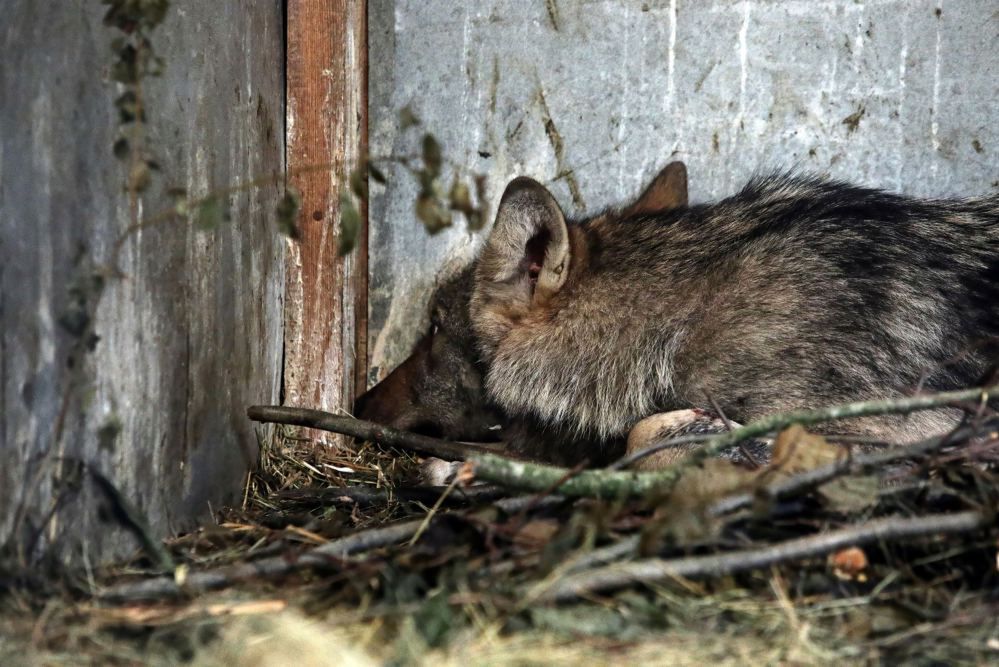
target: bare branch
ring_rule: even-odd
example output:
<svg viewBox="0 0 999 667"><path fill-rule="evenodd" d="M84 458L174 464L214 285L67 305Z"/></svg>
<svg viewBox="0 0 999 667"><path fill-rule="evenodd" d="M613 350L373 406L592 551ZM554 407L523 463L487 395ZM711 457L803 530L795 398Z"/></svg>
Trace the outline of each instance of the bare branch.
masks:
<svg viewBox="0 0 999 667"><path fill-rule="evenodd" d="M536 598L545 601L565 601L596 592L613 590L637 583L660 582L682 577L687 579L720 576L766 567L779 563L824 555L849 546L858 546L884 540L971 532L991 525L995 518L977 511L968 511L950 514L937 514L911 518L889 517L757 548L721 554L670 559L647 559L609 565L571 575L556 581Z"/></svg>

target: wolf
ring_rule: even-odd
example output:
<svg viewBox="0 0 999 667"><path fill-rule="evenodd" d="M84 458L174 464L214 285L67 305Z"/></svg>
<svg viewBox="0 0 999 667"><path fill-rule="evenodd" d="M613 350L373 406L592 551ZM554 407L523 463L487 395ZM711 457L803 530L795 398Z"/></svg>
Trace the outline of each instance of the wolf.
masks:
<svg viewBox="0 0 999 667"><path fill-rule="evenodd" d="M433 293L428 306L428 329L416 344L411 355L385 378L357 399L354 406L354 416L401 429L457 440L480 441L502 440L512 454L572 466L587 456L593 464L604 464L623 450L623 442L576 443L571 449L559 445L568 435L527 415L512 418L487 396L484 385L487 369L476 347L469 307L474 285L475 267L471 264L443 281ZM686 206L688 202L687 170L684 162L674 161L666 165L648 184L639 196L618 209L623 217L646 215Z"/></svg>
<svg viewBox="0 0 999 667"><path fill-rule="evenodd" d="M739 193L716 203L656 210L614 210L579 220L568 220L551 193L531 178L514 178L502 196L492 230L472 270L468 317L486 400L508 419L559 436L559 459L598 458L619 452L629 431L652 416L686 410L698 415L718 410L739 423L772 414L857 400L895 398L920 388L941 391L974 385L996 358L995 338L999 335L999 196L962 200L922 200L818 177L776 173L752 179ZM865 417L836 423L817 430L866 436L892 444L946 431L959 419L957 410L943 409L906 416Z"/></svg>

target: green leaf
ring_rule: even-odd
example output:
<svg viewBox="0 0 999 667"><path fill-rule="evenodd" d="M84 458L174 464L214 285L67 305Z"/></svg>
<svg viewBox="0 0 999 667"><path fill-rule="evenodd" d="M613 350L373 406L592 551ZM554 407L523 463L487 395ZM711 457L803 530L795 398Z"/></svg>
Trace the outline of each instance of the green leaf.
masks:
<svg viewBox="0 0 999 667"><path fill-rule="evenodd" d="M128 140L123 137L119 137L113 145L113 153L116 158L121 159L126 159L130 153L130 145Z"/></svg>
<svg viewBox="0 0 999 667"><path fill-rule="evenodd" d="M362 164L351 171L349 178L350 187L352 192L362 201L367 201L368 194L367 171Z"/></svg>
<svg viewBox="0 0 999 667"><path fill-rule="evenodd" d="M387 180L384 174L374 163L369 160L367 163L368 172L371 178L380 184L384 184Z"/></svg>
<svg viewBox="0 0 999 667"><path fill-rule="evenodd" d="M114 100L114 106L118 109L120 117L120 123L125 124L134 121L139 112L138 107L138 102L137 97L134 91L127 91Z"/></svg>
<svg viewBox="0 0 999 667"><path fill-rule="evenodd" d="M361 216L350 195L343 192L340 196L340 228L338 240L338 255L342 257L351 252L356 245L361 227Z"/></svg>
<svg viewBox="0 0 999 667"><path fill-rule="evenodd" d="M290 238L297 240L299 237L299 233L296 222L298 213L300 206L300 199L297 193L293 190L288 188L276 206L276 216L280 232Z"/></svg>
<svg viewBox="0 0 999 667"><path fill-rule="evenodd" d="M399 113L399 119L400 129L404 131L409 128L420 124L420 120L414 113L409 105L407 105L401 109Z"/></svg>
<svg viewBox="0 0 999 667"><path fill-rule="evenodd" d="M428 172L435 177L440 174L442 163L442 151L440 145L436 139L432 134L428 133L424 135L422 142L422 158Z"/></svg>
<svg viewBox="0 0 999 667"><path fill-rule="evenodd" d="M112 64L110 75L112 80L126 84L133 84L138 81L139 71L137 60L138 52L131 44L126 44L125 47L117 51L118 60Z"/></svg>
<svg viewBox="0 0 999 667"><path fill-rule="evenodd" d="M158 25L165 19L169 6L169 0L141 0L142 22L148 29L154 28Z"/></svg>
<svg viewBox="0 0 999 667"><path fill-rule="evenodd" d="M194 223L200 229L207 231L213 230L229 219L229 213L225 204L218 197L209 197L199 204L195 213Z"/></svg>
<svg viewBox="0 0 999 667"><path fill-rule="evenodd" d="M116 441L123 427L121 420L116 415L112 415L98 428L97 433L98 442L100 450L110 452L114 450Z"/></svg>

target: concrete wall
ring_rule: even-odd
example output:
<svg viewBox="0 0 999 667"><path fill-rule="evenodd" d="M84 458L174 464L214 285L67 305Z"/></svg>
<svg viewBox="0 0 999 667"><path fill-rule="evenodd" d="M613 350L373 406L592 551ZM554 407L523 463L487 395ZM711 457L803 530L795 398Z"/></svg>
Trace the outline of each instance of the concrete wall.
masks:
<svg viewBox="0 0 999 667"><path fill-rule="evenodd" d="M283 242L272 224L277 191L271 187L232 197L232 223L210 234L178 222L147 228L124 244L119 265L127 277L109 283L96 315L98 345L75 370L66 366L71 338L57 323L72 307L70 288L90 264L104 262L129 219L124 166L111 155L118 124L112 101L121 90L106 79L114 33L101 25L102 4L89 0L8 0L0 33L0 445L0 541L34 542L37 553L51 546L65 558L89 557L91 562L134 546L132 539L99 518L99 499L89 482L77 489L64 461L80 460L102 472L147 515L157 533L178 530L222 503L237 500L247 470L257 457L257 438L244 413L246 404L279 400L283 283ZM184 186L195 196L258 176L282 172L284 138L283 23L281 3L173 1L169 20L153 34L155 49L166 61L166 75L146 83L151 148L162 166L161 184ZM143 216L153 215L171 203L155 186L140 208ZM67 394L64 436L55 442L54 429ZM66 394L73 377L79 384Z"/></svg>
<svg viewBox="0 0 999 667"><path fill-rule="evenodd" d="M613 0L602 2L558 0L489 0L473 3L430 3L419 0L373 0L369 4L371 153L412 153L414 134L398 131L397 111L409 104L454 160L489 175L492 202L512 176L526 173L548 184L568 213L586 214L633 195L669 159L683 159L689 167L692 200L711 200L734 192L756 169L795 167L916 195L970 195L991 192L999 185L999 4L993 0ZM417 185L399 169L386 189L375 192L371 208L369 348L372 380L382 376L404 356L424 326L427 295L441 266L467 261L479 240L458 226L432 239L424 233L411 212Z"/></svg>

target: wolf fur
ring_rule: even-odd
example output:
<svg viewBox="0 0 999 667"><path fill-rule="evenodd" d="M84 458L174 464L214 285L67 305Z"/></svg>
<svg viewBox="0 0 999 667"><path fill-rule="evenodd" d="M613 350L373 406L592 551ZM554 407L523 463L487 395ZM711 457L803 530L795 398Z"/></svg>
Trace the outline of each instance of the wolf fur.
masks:
<svg viewBox="0 0 999 667"><path fill-rule="evenodd" d="M476 263L470 317L485 373L486 394L506 413L570 435L569 442L620 442L634 424L655 413L693 408L710 410L712 398L731 419L746 423L768 414L856 400L898 397L915 389L944 390L974 385L995 357L995 345L981 345L999 335L999 196L968 200L921 200L815 177L775 174L751 180L738 194L717 203L655 212L626 210L568 222L551 193L530 178L514 179L503 195L492 232ZM952 409L908 416L872 417L836 423L831 430L874 436L894 443L942 431L957 420Z"/></svg>

